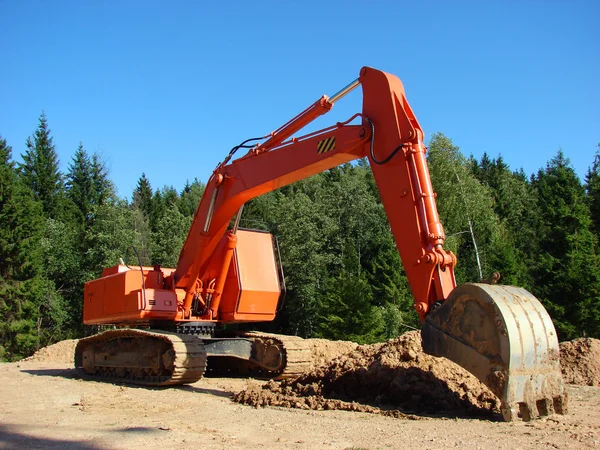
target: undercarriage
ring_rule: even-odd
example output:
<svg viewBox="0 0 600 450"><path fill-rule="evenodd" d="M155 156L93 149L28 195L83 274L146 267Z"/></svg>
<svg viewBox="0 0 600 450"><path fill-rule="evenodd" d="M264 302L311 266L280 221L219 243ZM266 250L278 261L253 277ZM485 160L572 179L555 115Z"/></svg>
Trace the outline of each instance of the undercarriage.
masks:
<svg viewBox="0 0 600 450"><path fill-rule="evenodd" d="M298 376L311 367L311 351L305 340L298 337L264 333L248 332L230 333L226 336L215 337L213 324L193 323L177 328L177 332L162 330L114 329L80 340L75 350L75 366L83 370L86 375L96 378L149 386L168 386L194 383L203 377L206 372L228 375L248 375L269 378L282 379Z"/></svg>

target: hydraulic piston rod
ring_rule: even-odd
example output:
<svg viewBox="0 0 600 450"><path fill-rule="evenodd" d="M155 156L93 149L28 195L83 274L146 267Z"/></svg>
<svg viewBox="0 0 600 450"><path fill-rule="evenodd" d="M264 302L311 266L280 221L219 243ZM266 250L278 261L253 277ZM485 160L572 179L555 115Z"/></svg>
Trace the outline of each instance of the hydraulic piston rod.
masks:
<svg viewBox="0 0 600 450"><path fill-rule="evenodd" d="M270 150L283 142L288 138L318 117L328 112L332 108L334 103L355 89L361 84L358 78L331 97L324 95L305 110L278 129L271 133L271 137L266 141L250 151L253 153L259 153Z"/></svg>
<svg viewBox="0 0 600 450"><path fill-rule="evenodd" d="M339 100L359 86L361 84L358 78L345 87L329 98L329 102L333 104Z"/></svg>

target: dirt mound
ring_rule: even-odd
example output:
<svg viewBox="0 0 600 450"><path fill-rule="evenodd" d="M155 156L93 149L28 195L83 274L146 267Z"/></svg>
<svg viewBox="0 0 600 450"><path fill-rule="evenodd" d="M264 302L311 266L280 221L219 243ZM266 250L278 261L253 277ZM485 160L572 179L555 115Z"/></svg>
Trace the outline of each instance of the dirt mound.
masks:
<svg viewBox="0 0 600 450"><path fill-rule="evenodd" d="M74 362L74 355L75 347L78 341L79 340L64 340L39 350L30 357L23 359L23 361L31 361L48 363L73 364Z"/></svg>
<svg viewBox="0 0 600 450"><path fill-rule="evenodd" d="M580 338L572 341L564 342L560 343L560 356L562 373L564 382L571 384L586 386L600 386L600 340L591 338Z"/></svg>
<svg viewBox="0 0 600 450"><path fill-rule="evenodd" d="M500 402L489 390L472 375L447 359L433 357L422 352L420 332L409 332L396 339L380 344L360 346L353 351L339 357L327 365L319 367L294 380L286 380L280 383L270 382L262 386L252 385L234 396L235 401L256 406L268 405L309 409L339 409L378 413L396 416L404 416L414 414L441 414L453 416L478 415L490 416L499 412Z"/></svg>
<svg viewBox="0 0 600 450"><path fill-rule="evenodd" d="M325 339L318 339L315 338L311 339L307 339L311 347L313 361L312 368L320 367L327 364L334 359L342 355L357 349L359 345L353 342L345 341L333 341Z"/></svg>

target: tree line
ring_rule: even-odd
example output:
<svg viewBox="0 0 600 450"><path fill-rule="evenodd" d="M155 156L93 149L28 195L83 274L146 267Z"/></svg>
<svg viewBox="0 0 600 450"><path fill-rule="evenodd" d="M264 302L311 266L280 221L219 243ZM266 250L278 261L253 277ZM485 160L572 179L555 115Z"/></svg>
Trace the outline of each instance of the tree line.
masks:
<svg viewBox="0 0 600 450"><path fill-rule="evenodd" d="M170 186L154 189L143 172L130 198L119 198L100 154L89 154L81 143L69 163L67 172L62 174L46 116L42 112L35 132L27 140L21 163L14 162L10 145L0 137L0 360L16 360L58 340L81 337L89 332L82 324L83 284L123 258L130 262L174 267L205 185L196 179L179 191ZM455 271L458 283L475 282L495 271L502 274L502 283L523 286L540 299L549 312L562 340L583 336L600 337L600 273L597 252L600 229L600 147L582 182L561 150L535 174L528 177L522 170L512 171L500 156L465 157L449 138L438 132L428 142L428 160L441 218L447 235L446 247L456 253L460 261ZM370 168L364 159L354 164L345 164L248 202L240 222L243 227L270 231L278 238L287 289L283 310L274 323L264 325L265 329L302 336L352 340L363 343L386 340L419 325L405 275Z"/></svg>

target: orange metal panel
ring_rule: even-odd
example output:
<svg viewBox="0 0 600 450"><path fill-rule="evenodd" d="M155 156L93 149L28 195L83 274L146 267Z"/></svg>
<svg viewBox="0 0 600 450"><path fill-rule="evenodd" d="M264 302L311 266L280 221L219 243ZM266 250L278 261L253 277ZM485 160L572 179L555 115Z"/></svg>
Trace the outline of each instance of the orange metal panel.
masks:
<svg viewBox="0 0 600 450"><path fill-rule="evenodd" d="M123 271L118 267L111 272L115 273L86 283L84 290L84 324L116 323L118 321L137 322L158 319L166 320L175 318L177 310L177 298L175 292L161 289L144 289L142 283L142 275L140 271L127 269ZM143 273L144 281L151 286L158 273L151 271Z"/></svg>
<svg viewBox="0 0 600 450"><path fill-rule="evenodd" d="M238 242L237 251L237 263L239 271L240 283L242 287L242 294L235 312L249 314L261 314L270 313L274 315L280 295L279 281L273 248L272 235L267 233L238 231L238 239L241 234L245 237Z"/></svg>
<svg viewBox="0 0 600 450"><path fill-rule="evenodd" d="M104 285L105 287L104 279L101 278L85 283L84 290L83 318L85 324L89 324L95 318L103 317L103 303L105 298L104 293Z"/></svg>
<svg viewBox="0 0 600 450"><path fill-rule="evenodd" d="M233 260L226 283L219 313L220 321L268 321L273 320L275 316L280 294L279 280L273 246L272 235L268 233L244 230L237 230L238 241Z"/></svg>

